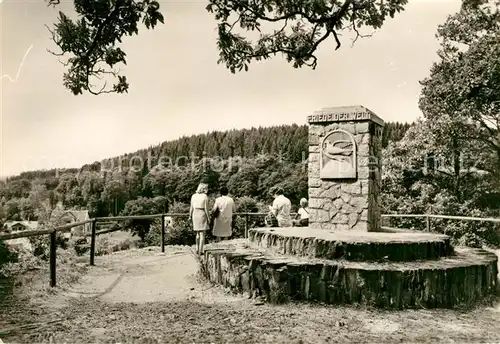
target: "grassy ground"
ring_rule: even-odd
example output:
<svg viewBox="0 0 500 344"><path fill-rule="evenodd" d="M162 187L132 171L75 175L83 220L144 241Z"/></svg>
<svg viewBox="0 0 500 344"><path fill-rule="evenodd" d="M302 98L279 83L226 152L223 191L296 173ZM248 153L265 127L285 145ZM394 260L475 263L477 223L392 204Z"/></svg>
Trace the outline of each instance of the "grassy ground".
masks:
<svg viewBox="0 0 500 344"><path fill-rule="evenodd" d="M380 342L384 343L407 342L431 343L440 342L500 342L500 306L482 307L470 311L428 310L390 312L352 307L339 307L305 304L291 304L273 307L239 295L231 295L219 287L208 285L196 277L197 264L187 247L167 247L164 255L156 248L132 249L96 258L96 267L89 268L78 282L59 287L54 291L45 289L42 294L29 294L29 289L24 289L24 307L3 309L0 318L0 337L5 342L57 342L86 343L90 342L115 343L286 343ZM43 283L48 282L47 275L43 275Z"/></svg>

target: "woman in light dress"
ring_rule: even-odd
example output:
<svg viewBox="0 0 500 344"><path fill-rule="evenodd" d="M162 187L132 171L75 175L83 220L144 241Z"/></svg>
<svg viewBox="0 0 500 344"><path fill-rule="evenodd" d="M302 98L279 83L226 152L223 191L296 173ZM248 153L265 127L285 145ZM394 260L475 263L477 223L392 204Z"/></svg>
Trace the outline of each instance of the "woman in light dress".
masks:
<svg viewBox="0 0 500 344"><path fill-rule="evenodd" d="M193 223L193 229L196 233L196 250L197 254L203 254L204 250L203 249L205 242L205 234L209 227L208 197L207 195L208 191L208 184L200 183L197 189L195 194L192 195L191 200L189 218Z"/></svg>
<svg viewBox="0 0 500 344"><path fill-rule="evenodd" d="M225 187L221 187L220 191L221 197L216 198L212 213L216 215L215 218L213 230L213 234L219 242L222 238L226 239L232 235L232 227L233 215L235 212L235 204L233 199L228 196L228 189Z"/></svg>

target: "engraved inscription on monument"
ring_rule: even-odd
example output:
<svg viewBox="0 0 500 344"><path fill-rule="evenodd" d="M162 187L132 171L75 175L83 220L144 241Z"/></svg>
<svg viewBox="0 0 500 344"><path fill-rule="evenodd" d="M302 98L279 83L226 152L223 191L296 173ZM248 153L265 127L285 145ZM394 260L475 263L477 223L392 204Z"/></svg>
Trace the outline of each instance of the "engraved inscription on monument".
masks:
<svg viewBox="0 0 500 344"><path fill-rule="evenodd" d="M308 122L313 123L347 121L355 121L370 120L372 115L368 112L347 112L345 113L325 113L312 115L308 116Z"/></svg>
<svg viewBox="0 0 500 344"><path fill-rule="evenodd" d="M356 144L353 135L345 130L338 129L330 132L325 136L321 143L320 164L320 179L353 179L357 178L357 169Z"/></svg>

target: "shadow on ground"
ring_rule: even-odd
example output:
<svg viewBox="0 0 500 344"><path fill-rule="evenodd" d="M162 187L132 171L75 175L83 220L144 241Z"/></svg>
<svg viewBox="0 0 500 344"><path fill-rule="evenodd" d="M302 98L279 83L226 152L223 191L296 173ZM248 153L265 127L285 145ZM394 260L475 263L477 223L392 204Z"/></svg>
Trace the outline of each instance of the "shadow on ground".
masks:
<svg viewBox="0 0 500 344"><path fill-rule="evenodd" d="M434 310L383 311L350 307L340 307L298 303L276 306L256 302L241 295L232 295L220 288L209 285L197 279L197 264L188 247L169 247L164 255L157 249L130 250L100 257L79 283L67 289L59 289L56 294L32 301L23 314L12 313L10 327L2 334L4 342L44 342L163 343L167 342L190 343L206 342L219 343L299 343L376 342L392 343L409 342L429 343L442 342L498 342L500 338L500 304L493 307L480 307L468 311Z"/></svg>

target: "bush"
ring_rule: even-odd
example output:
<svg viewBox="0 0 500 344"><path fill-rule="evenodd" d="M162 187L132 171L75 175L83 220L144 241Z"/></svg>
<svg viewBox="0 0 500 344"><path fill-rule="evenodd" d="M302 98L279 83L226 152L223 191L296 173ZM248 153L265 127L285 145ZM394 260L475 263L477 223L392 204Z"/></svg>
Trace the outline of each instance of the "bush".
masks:
<svg viewBox="0 0 500 344"><path fill-rule="evenodd" d="M430 231L449 235L452 239L454 245L474 247L487 246L496 247L500 247L500 227L498 224L485 222L441 219L430 218ZM426 231L426 222L425 218L391 218L387 221L389 226L393 227ZM465 215L468 216L486 217L486 214L480 215L474 213Z"/></svg>
<svg viewBox="0 0 500 344"><path fill-rule="evenodd" d="M235 199L236 211L238 212L242 212L246 213L251 212L258 212L259 210L257 203L254 199L250 197L245 196Z"/></svg>
<svg viewBox="0 0 500 344"><path fill-rule="evenodd" d="M486 243L484 239L480 237L473 233L465 233L457 239L454 240L456 245L462 246L466 246L476 248L482 248Z"/></svg>
<svg viewBox="0 0 500 344"><path fill-rule="evenodd" d="M5 265L9 263L13 263L18 261L19 255L18 253L11 250L9 248L3 241L0 241L0 277L6 277L2 275L2 270Z"/></svg>
<svg viewBox="0 0 500 344"><path fill-rule="evenodd" d="M39 257L34 256L31 252L22 249L17 253L16 258L8 262L6 262L0 266L0 276L5 278L9 278L24 274L29 271L40 269L46 263Z"/></svg>
<svg viewBox="0 0 500 344"><path fill-rule="evenodd" d="M261 204L254 200L253 198L244 196L235 200L237 212L242 213L256 213L263 212L263 213L268 211L267 205ZM237 216L233 225L233 238L243 238L245 233L245 227L246 221L245 216ZM252 228L263 227L265 226L264 220L264 216L256 215L253 216L249 215L248 218L248 228Z"/></svg>
<svg viewBox="0 0 500 344"><path fill-rule="evenodd" d="M144 244L147 246L159 246L161 242L161 220L155 219L152 224L149 231L146 235L144 240Z"/></svg>
<svg viewBox="0 0 500 344"><path fill-rule="evenodd" d="M165 230L165 245L194 245L196 236L194 231L192 230L192 226L190 222L187 218L177 218L174 222L172 226L168 226ZM161 242L161 220L156 218L145 238L146 245L151 246L159 246Z"/></svg>
<svg viewBox="0 0 500 344"><path fill-rule="evenodd" d="M475 207L472 201L460 201L448 191L434 188L422 182L418 182L413 185L412 190L418 189L423 194L418 197L413 197L409 194L395 198L392 194L382 194L382 212L387 213L410 214L423 214L425 213L485 218L499 215ZM448 235L452 238L455 245L462 245L475 247L481 244L496 247L500 246L500 225L493 223L478 221L454 220L430 218L430 230L433 232L442 233ZM425 231L427 226L425 217L415 218L402 218L390 218L384 223L392 227L404 228Z"/></svg>
<svg viewBox="0 0 500 344"><path fill-rule="evenodd" d="M114 239L111 235L107 234L103 234L96 237L96 241L95 254L97 256L109 254L116 252L138 247L139 245L137 241L132 238L128 238L121 240Z"/></svg>
<svg viewBox="0 0 500 344"><path fill-rule="evenodd" d="M433 219L431 223L431 228L435 231L441 232L452 237L454 245L459 245L473 247L480 247L485 246L500 247L500 229L494 223L490 223L473 221L444 220L438 219Z"/></svg>
<svg viewBox="0 0 500 344"><path fill-rule="evenodd" d="M234 220L233 224L232 233L232 238L244 238L245 232L245 221L246 221L244 216L237 216ZM250 224L250 217L249 219L249 226Z"/></svg>
<svg viewBox="0 0 500 344"><path fill-rule="evenodd" d="M85 238L77 238L77 239L73 241L73 244L74 250L77 256L81 256L85 254L90 251L90 243L89 245L90 237L89 239Z"/></svg>
<svg viewBox="0 0 500 344"><path fill-rule="evenodd" d="M43 235L33 236L28 238L33 248L33 255L43 260L48 260L50 255L50 235ZM65 238L62 233L57 232L56 235L56 248L64 250L68 248L68 243L69 239Z"/></svg>
<svg viewBox="0 0 500 344"><path fill-rule="evenodd" d="M49 251L50 237L47 235L39 235L41 236L37 236L29 237L29 240L33 248L33 255L43 260L47 260L49 257Z"/></svg>
<svg viewBox="0 0 500 344"><path fill-rule="evenodd" d="M166 198L163 196L158 196L153 198L139 197L138 199L130 200L125 204L125 208L120 214L124 216L139 215L147 215L164 213L167 202ZM135 219L125 221L123 228L129 228L140 237L143 242L147 234L153 221L150 219Z"/></svg>

